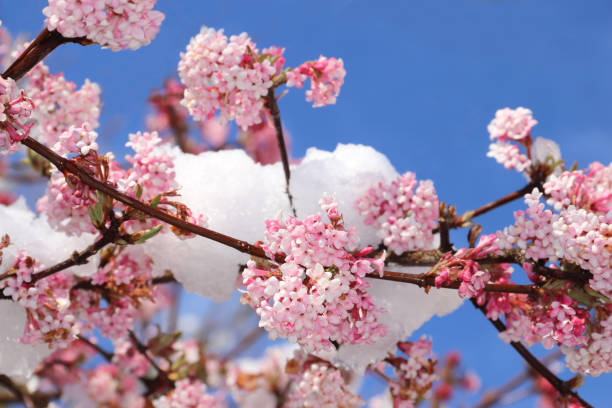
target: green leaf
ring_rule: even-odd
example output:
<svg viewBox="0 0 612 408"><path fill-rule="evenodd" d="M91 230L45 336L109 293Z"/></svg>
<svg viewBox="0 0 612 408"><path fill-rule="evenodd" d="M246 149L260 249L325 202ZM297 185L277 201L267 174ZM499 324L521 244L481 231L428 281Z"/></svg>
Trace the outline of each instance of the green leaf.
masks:
<svg viewBox="0 0 612 408"><path fill-rule="evenodd" d="M150 206L156 208L159 203L161 199L161 195L158 195L151 201Z"/></svg>
<svg viewBox="0 0 612 408"><path fill-rule="evenodd" d="M140 244L145 242L149 239L158 234L163 227L163 225L159 225L150 229L134 234L133 235L133 237L137 239L133 242L136 244ZM138 238L134 237L134 236L138 236Z"/></svg>

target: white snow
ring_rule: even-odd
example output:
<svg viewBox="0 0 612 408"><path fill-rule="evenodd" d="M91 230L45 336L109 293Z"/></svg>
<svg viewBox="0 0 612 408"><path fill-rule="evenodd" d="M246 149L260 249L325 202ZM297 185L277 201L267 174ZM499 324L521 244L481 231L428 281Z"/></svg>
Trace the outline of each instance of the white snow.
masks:
<svg viewBox="0 0 612 408"><path fill-rule="evenodd" d="M0 300L0 327L2 328L0 336L0 373L13 377L25 378L31 375L37 364L51 352L46 344L37 345L35 346L23 344L18 341L22 334L25 326L26 318L25 309L19 305L9 300Z"/></svg>
<svg viewBox="0 0 612 408"><path fill-rule="evenodd" d="M177 181L182 187L179 191L181 201L189 206L194 213L202 213L209 218L209 229L252 243L263 239L266 219L274 218L279 211L289 216L289 204L285 191L285 182L281 163L263 166L255 162L241 150L231 150L216 152L206 152L196 156L182 153L177 149L172 149ZM370 147L358 145L339 145L333 153L311 148L300 164L292 166L291 189L299 218L303 218L320 210L318 202L325 192L334 193L347 226L355 226L363 246L379 243L375 229L363 223L354 205L357 198L376 182L394 179L398 175L385 156ZM249 256L202 237L180 240L171 234L159 234L144 246L154 261L155 274L159 274L168 268L187 290L217 301L226 300L236 288L239 265L246 264Z"/></svg>

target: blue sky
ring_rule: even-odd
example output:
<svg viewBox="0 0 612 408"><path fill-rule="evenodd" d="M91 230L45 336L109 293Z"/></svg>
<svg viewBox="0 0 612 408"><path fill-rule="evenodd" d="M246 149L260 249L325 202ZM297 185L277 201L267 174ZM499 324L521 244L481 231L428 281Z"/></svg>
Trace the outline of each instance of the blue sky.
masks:
<svg viewBox="0 0 612 408"><path fill-rule="evenodd" d="M533 135L553 139L560 145L564 159L584 167L594 160L610 163L612 149L611 80L612 62L612 1L530 0L419 0L407 1L365 0L297 1L293 0L243 1L160 0L157 8L167 14L160 33L150 46L138 50L115 53L95 47L63 46L47 60L53 72L62 71L79 86L86 77L101 84L104 104L100 132L101 149L123 154L127 133L142 129L149 109L145 102L151 89L160 85L166 77L175 75L179 54L203 24L224 29L228 35L247 31L260 47L283 45L289 66L323 55L343 58L348 75L336 106L314 109L304 99L304 92L292 90L280 103L283 120L292 135L293 156L300 157L310 145L332 150L338 142L368 143L387 155L399 171L414 171L420 179L432 178L442 200L455 204L463 212L521 187L525 181L520 175L506 170L485 156L489 144L486 126L498 108L524 106L532 109L538 122ZM420 331L432 335L438 354L457 347L464 353L467 365L481 375L485 386L496 386L521 369L523 363L513 350L498 339L491 325L468 304L451 317L430 322ZM44 0L0 1L0 18L11 31L35 35L42 27ZM581 392L595 406L609 406L607 392L612 380L605 377L587 381ZM514 205L480 219L487 233L510 223ZM463 243L463 233L454 235L455 243Z"/></svg>

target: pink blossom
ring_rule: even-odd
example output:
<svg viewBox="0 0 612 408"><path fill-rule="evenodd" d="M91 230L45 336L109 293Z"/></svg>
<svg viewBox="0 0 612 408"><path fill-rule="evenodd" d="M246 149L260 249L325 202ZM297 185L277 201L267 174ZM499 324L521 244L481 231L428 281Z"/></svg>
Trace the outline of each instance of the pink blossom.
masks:
<svg viewBox="0 0 612 408"><path fill-rule="evenodd" d="M432 182L428 180L417 183L415 174L408 172L388 184L380 182L377 186L370 188L365 195L358 200L355 205L364 218L364 222L368 225L373 225L379 229L378 233L386 247L399 254L411 250L431 249L433 245L433 235L432 230L436 227L439 210L438 199Z"/></svg>
<svg viewBox="0 0 612 408"><path fill-rule="evenodd" d="M0 154L4 154L16 151L20 141L27 137L34 123L27 123L34 107L32 100L25 96L23 91L18 95L17 85L13 79L7 79L0 77Z"/></svg>
<svg viewBox="0 0 612 408"><path fill-rule="evenodd" d="M256 57L258 50L246 33L228 38L223 34L223 30L218 31L204 26L198 35L192 38L187 48L186 53L182 53L178 69L181 80L186 86L183 103L196 120L208 120L214 117L216 111L219 110L221 120L226 121L235 119L237 124L244 129L261 121L260 115L263 105L261 98L265 96L272 85L271 79L276 70L269 57L260 62Z"/></svg>
<svg viewBox="0 0 612 408"><path fill-rule="evenodd" d="M153 400L153 407L158 408L223 408L227 406L222 396L218 394L214 395L207 393L207 388L205 384L198 380L192 380L185 379L176 382L174 389L168 394Z"/></svg>
<svg viewBox="0 0 612 408"><path fill-rule="evenodd" d="M282 408L300 408L304 407L313 408L323 407L328 408L338 407L355 408L365 404L360 397L350 391L340 370L326 362L309 356L298 350L294 359L288 365L290 369L290 377L293 381Z"/></svg>
<svg viewBox="0 0 612 408"><path fill-rule="evenodd" d="M507 141L498 140L495 142L490 144L488 154L487 152L487 157L493 157L498 163L503 165L507 169L514 169L520 172L525 171L531 164L530 160L520 151L519 147Z"/></svg>
<svg viewBox="0 0 612 408"><path fill-rule="evenodd" d="M327 350L333 349L331 341L355 344L372 343L385 334L385 328L377 319L382 311L367 292L371 284L364 279L365 275L378 269L371 258L358 258L348 251L355 248L358 242L354 229L345 230L341 218L337 217L337 205L322 200L331 221L330 225L322 222L320 214L311 215L302 222L292 217L266 221L266 242L263 247L272 260L277 253L285 255L285 262L278 266L274 264L259 264L250 260L243 274L243 283L248 288L243 301L249 304L260 317L260 326L267 330L271 338L287 337L294 342L298 342L306 351Z"/></svg>
<svg viewBox="0 0 612 408"><path fill-rule="evenodd" d="M43 13L46 17L45 22L48 30L52 31L56 29L64 36L69 38L78 37L86 37L92 41L115 51L128 48L134 50L144 45L148 45L157 34L162 21L165 17L163 13L153 9L157 0L49 0L49 6L43 9Z"/></svg>
<svg viewBox="0 0 612 408"><path fill-rule="evenodd" d="M65 79L62 73L53 75L49 73L49 68L41 62L27 74L28 81L27 90L35 106L32 116L38 122L36 129L40 134L40 140L50 146L54 145L59 142L60 135L64 132L69 131L70 127L78 128L87 123L90 131L98 127L98 121L101 107L100 96L101 91L99 85L86 80L80 89L76 90L76 84Z"/></svg>
<svg viewBox="0 0 612 408"><path fill-rule="evenodd" d="M293 70L287 71L287 86L302 88L306 79L310 77L311 83L311 89L306 92L306 101L312 101L314 107L320 107L335 103L346 74L342 59L328 58L320 56L318 60L304 63Z"/></svg>
<svg viewBox="0 0 612 408"><path fill-rule="evenodd" d="M532 111L526 108L519 107L515 109L505 108L497 111L495 117L490 123L487 128L490 134L490 140L498 139L500 141L512 140L525 142L530 136L531 129L538 123L532 116Z"/></svg>

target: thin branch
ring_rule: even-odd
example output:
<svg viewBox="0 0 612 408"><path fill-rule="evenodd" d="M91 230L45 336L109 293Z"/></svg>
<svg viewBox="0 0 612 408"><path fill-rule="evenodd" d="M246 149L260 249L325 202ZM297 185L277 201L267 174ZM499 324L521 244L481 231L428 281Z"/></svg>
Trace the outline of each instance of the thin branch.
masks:
<svg viewBox="0 0 612 408"><path fill-rule="evenodd" d="M113 357L113 353L107 351L103 349L98 345L92 342L85 337L81 335L76 336L80 341L84 343L93 349L102 356L106 360L110 362L111 361Z"/></svg>
<svg viewBox="0 0 612 408"><path fill-rule="evenodd" d="M527 380L534 377L534 372L528 365L525 370L497 389L485 392L481 400L474 408L487 408L494 405L502 399L505 395L523 384ZM559 359L562 354L560 350L557 349L542 359L541 362L547 366L551 363Z"/></svg>
<svg viewBox="0 0 612 408"><path fill-rule="evenodd" d="M279 107L275 95L275 87L270 88L266 97L266 106L272 116L277 138L277 141L282 161L286 184L286 192L294 216L297 217L297 213L293 201L293 197L290 191L290 169L288 156L284 133L282 126Z"/></svg>
<svg viewBox="0 0 612 408"><path fill-rule="evenodd" d="M540 361L520 342L511 342L510 344L523 358L531 368L543 377L563 396L571 396L580 402L584 408L594 408L590 404L580 397L578 393L571 388L568 383L562 380L551 371ZM504 332L506 328L505 324L499 319L493 319L487 318L499 332ZM472 304L486 316L486 311L483 307L478 305L474 299L472 299Z"/></svg>
<svg viewBox="0 0 612 408"><path fill-rule="evenodd" d="M0 374L0 385L4 387L12 393L14 394L18 401L22 401L27 408L35 408L36 406L27 392L23 392L19 386L13 382L11 378L3 374Z"/></svg>
<svg viewBox="0 0 612 408"><path fill-rule="evenodd" d="M449 226L451 228L459 228L467 221L513 201L521 198L526 194L530 192L536 187L541 187L540 183L531 182L520 189L492 202L486 204L474 210L468 211L455 219ZM433 233L440 232L440 228L434 228Z"/></svg>
<svg viewBox="0 0 612 408"><path fill-rule="evenodd" d="M158 378L161 378L163 381L172 386L174 386L174 381L170 379L165 371L161 369L153 359L149 356L147 347L141 342L132 330L129 331L129 336L132 342L137 349L147 360L151 365L158 373Z"/></svg>
<svg viewBox="0 0 612 408"><path fill-rule="evenodd" d="M83 45L88 45L93 43L85 37L69 38L65 37L55 30L50 32L45 27L39 34L21 54L5 71L2 75L3 78L11 78L16 81L20 79L36 65L40 62L56 48L61 44L70 43L75 43Z"/></svg>
<svg viewBox="0 0 612 408"><path fill-rule="evenodd" d="M63 173L68 172L73 174L78 177L80 181L92 188L105 194L143 213L167 223L185 231L213 240L222 244L233 248L241 252L262 258L267 258L263 249L249 243L191 223L183 220L157 208L151 206L118 191L110 185L96 179L81 167L73 162L58 155L49 148L29 136L21 141L25 145L47 159ZM279 255L275 260L282 261L285 256Z"/></svg>
<svg viewBox="0 0 612 408"><path fill-rule="evenodd" d="M266 332L265 330L258 326L256 326L245 336L222 358L222 362L226 362L236 357L250 346Z"/></svg>
<svg viewBox="0 0 612 408"><path fill-rule="evenodd" d="M371 273L366 276L370 278L413 284L423 288L435 287L435 276L424 274L413 274L389 271L385 271L382 277L377 273ZM502 284L486 284L483 290L487 292L496 292L513 293L539 295L544 290L534 285ZM442 288L453 289L458 289L463 282L459 280L454 280L449 283L443 284Z"/></svg>
<svg viewBox="0 0 612 408"><path fill-rule="evenodd" d="M111 221L111 228L107 229L102 236L102 237L82 251L80 252L74 252L71 257L50 267L36 273L32 275L31 280L28 284L33 284L42 279L73 266L86 264L88 262L88 258L95 254L106 245L115 241L118 237L118 226L115 222ZM0 282L5 279L15 275L13 273L0 275Z"/></svg>

